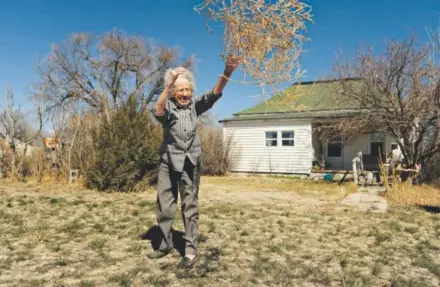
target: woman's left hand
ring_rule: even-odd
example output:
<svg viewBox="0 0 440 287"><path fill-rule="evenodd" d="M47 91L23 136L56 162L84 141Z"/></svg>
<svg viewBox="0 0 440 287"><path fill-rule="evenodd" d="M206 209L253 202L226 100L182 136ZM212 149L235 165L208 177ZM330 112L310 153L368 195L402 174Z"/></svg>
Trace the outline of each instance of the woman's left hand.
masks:
<svg viewBox="0 0 440 287"><path fill-rule="evenodd" d="M226 61L225 70L225 74L232 74L232 73L241 63L241 59L238 57L233 55L229 55Z"/></svg>

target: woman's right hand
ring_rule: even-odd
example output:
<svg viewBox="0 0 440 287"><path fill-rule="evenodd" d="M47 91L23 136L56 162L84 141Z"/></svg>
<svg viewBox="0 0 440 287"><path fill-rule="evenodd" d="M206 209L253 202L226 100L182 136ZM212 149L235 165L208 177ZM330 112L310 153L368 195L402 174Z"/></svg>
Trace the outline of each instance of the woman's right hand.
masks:
<svg viewBox="0 0 440 287"><path fill-rule="evenodd" d="M186 70L186 68L182 67L178 67L178 68L171 70L168 79L167 87L170 89L172 88L172 86L180 74L183 74Z"/></svg>

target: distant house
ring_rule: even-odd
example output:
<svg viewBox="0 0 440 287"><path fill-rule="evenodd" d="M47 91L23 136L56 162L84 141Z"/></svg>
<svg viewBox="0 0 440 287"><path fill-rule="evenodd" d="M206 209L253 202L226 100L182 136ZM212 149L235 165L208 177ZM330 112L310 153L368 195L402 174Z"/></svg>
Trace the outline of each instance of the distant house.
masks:
<svg viewBox="0 0 440 287"><path fill-rule="evenodd" d="M379 133L366 134L355 138L344 138L340 136L324 139L320 138L315 128L320 124L338 121L338 119L349 117L360 111L345 105L341 105L340 101L335 100L338 95L335 92L336 81L318 81L314 82L303 82L289 88L283 92L254 107L235 113L232 118L222 119L224 138L232 140L232 152L235 162L233 172L277 173L310 175L313 170L313 162L325 162L325 170L350 170L352 166L352 161L358 152L362 152L366 169L377 169L377 165L379 153L383 156L391 152L391 147L397 146L396 142L390 135Z"/></svg>

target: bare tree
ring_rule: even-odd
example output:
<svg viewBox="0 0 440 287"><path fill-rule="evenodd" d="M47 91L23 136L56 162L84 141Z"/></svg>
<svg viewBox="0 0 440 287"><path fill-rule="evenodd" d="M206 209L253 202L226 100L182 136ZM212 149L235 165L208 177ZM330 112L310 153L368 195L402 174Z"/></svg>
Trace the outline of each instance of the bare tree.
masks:
<svg viewBox="0 0 440 287"><path fill-rule="evenodd" d="M10 148L11 154L11 172L14 177L17 174L18 170L22 165L24 158L28 151L30 145L40 133L43 123L43 117L39 104L37 107L38 127L32 132L30 126L21 110L20 106L15 102L14 95L11 89L6 89L6 105L0 113L0 136L6 140ZM17 165L17 156L20 156L21 160Z"/></svg>
<svg viewBox="0 0 440 287"><path fill-rule="evenodd" d="M163 72L169 67L178 64L178 51L138 37L127 37L122 32L117 31L98 36L94 36L83 33L75 34L62 45L54 45L50 53L44 62L36 64L41 75L41 79L37 87L45 102L47 110L66 105L71 102L79 102L95 112L108 114L108 111L118 107L127 100L129 96L133 94L137 96L145 108L163 88ZM193 62L191 57L179 64L190 68Z"/></svg>
<svg viewBox="0 0 440 287"><path fill-rule="evenodd" d="M87 114L78 102L76 104L64 107L63 109L57 109L57 112L52 113L51 121L53 126L54 136L58 141L63 149L63 156L61 156L62 163L63 167L65 163L69 171L73 167L71 166L72 158L72 154L78 133L84 119Z"/></svg>
<svg viewBox="0 0 440 287"><path fill-rule="evenodd" d="M352 136L375 131L385 132L393 136L401 149L407 166L413 169L417 163L423 163L429 158L440 151L438 120L440 113L440 67L437 62L432 60L432 56L437 52L432 45L422 45L416 41L416 37L412 36L401 42L388 41L383 52L377 55L372 48L361 49L355 58L337 64L336 69L339 79L354 78L359 80L342 80L337 87L337 91L341 104L354 108L357 113L353 116L327 128L346 136Z"/></svg>
<svg viewBox="0 0 440 287"><path fill-rule="evenodd" d="M52 134L51 136L58 139L61 143L63 141L68 119L70 116L70 111L69 106L63 106L55 108L54 108L52 112L48 115L51 127Z"/></svg>

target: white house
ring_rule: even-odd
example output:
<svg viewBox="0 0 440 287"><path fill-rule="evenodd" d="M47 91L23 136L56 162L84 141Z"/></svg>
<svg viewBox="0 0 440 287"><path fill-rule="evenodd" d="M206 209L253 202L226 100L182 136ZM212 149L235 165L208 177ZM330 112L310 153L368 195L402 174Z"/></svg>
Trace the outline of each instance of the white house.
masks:
<svg viewBox="0 0 440 287"><path fill-rule="evenodd" d="M334 88L337 81L319 81L315 82L303 82L288 89L284 92L254 107L234 114L232 118L222 119L224 139L232 142L230 150L235 162L232 172L301 174L308 175L312 172L313 161L318 160L324 160L326 164L325 169L332 170L350 170L352 166L352 160L360 150L363 154L367 169L377 167L379 150L382 156L386 155L390 152L393 145L398 146L391 136L379 133L368 134L350 139L339 137L323 140L318 135L315 128L320 124L348 117L359 111L336 105L334 98Z"/></svg>

